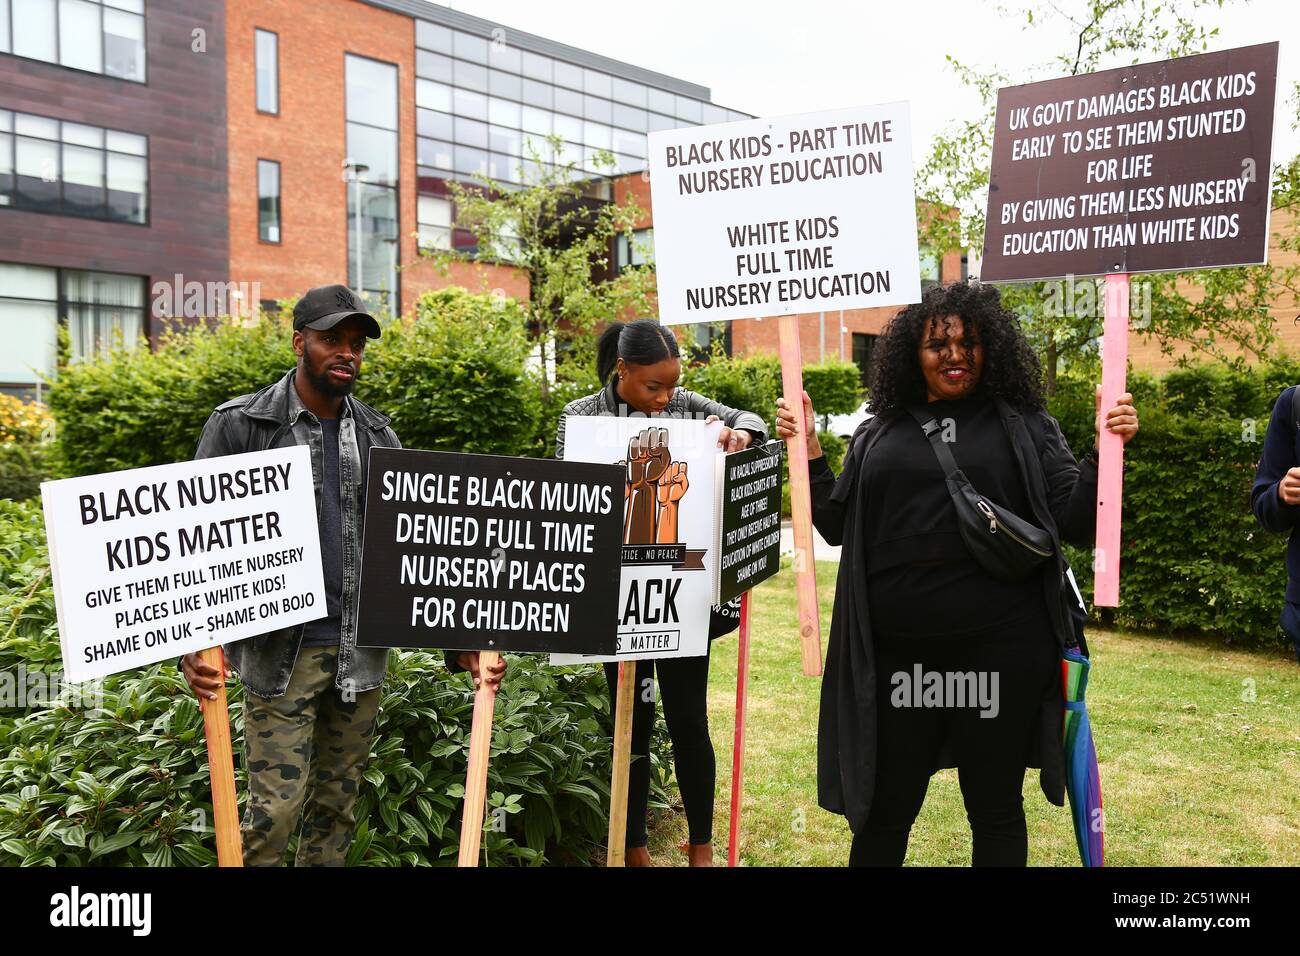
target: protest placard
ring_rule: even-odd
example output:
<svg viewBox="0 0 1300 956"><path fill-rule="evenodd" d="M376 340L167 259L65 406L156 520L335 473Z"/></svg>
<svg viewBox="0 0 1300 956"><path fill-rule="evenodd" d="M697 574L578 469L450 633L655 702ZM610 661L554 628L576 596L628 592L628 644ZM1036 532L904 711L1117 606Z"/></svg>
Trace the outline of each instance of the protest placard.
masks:
<svg viewBox="0 0 1300 956"><path fill-rule="evenodd" d="M798 115L654 132L648 137L655 230L656 284L661 323L673 324L868 307L918 301L920 293L909 110L906 101Z"/></svg>
<svg viewBox="0 0 1300 956"><path fill-rule="evenodd" d="M1103 415L1126 390L1130 272L1166 271L1264 263L1267 257L1271 203L1271 148L1276 92L1278 42L1003 88L998 94L981 278L985 281L1018 281L1105 274L1101 399ZM1118 606L1124 444L1119 436L1103 428L1098 443L1100 455L1094 556L1094 603Z"/></svg>
<svg viewBox="0 0 1300 956"><path fill-rule="evenodd" d="M614 653L623 506L622 473L610 465L412 450L375 448L371 450L358 615L358 643L363 646L436 648L525 652Z"/></svg>
<svg viewBox="0 0 1300 956"><path fill-rule="evenodd" d="M718 604L727 603L779 571L782 491L782 444L776 441L720 457L718 485L719 555L715 597Z"/></svg>
<svg viewBox="0 0 1300 956"><path fill-rule="evenodd" d="M920 281L908 103L896 103L654 132L648 138L655 231L656 285L661 322L670 324L777 315L783 395L792 408L802 408L802 361L797 322L799 313L893 305L920 301ZM802 437L788 444L794 550L803 673L812 677L821 673L820 621L818 617L807 453Z"/></svg>
<svg viewBox="0 0 1300 956"><path fill-rule="evenodd" d="M618 643L615 654L598 656L552 655L552 663L565 664L586 661L698 656L706 653L713 595L713 576L716 557L715 523L717 438L722 424L670 418L570 416L566 422L565 461L617 462L624 473L622 494L626 500L622 540L622 568L616 612Z"/></svg>
<svg viewBox="0 0 1300 956"><path fill-rule="evenodd" d="M78 682L134 668L323 617L325 602L310 453L305 445L290 448L170 464L46 482L41 487L64 668L69 681Z"/></svg>
<svg viewBox="0 0 1300 956"><path fill-rule="evenodd" d="M1260 264L1266 261L1270 212L1270 177L1278 46L1276 42L1004 88L998 92L984 250L979 276L988 282Z"/></svg>

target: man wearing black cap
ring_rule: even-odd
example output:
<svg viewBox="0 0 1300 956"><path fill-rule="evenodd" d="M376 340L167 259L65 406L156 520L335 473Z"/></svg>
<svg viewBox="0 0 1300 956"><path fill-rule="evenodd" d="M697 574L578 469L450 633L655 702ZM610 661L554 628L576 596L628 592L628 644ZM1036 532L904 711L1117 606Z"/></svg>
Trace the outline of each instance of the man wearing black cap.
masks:
<svg viewBox="0 0 1300 956"><path fill-rule="evenodd" d="M298 364L274 384L219 405L206 423L195 456L199 459L301 444L311 449L326 598L326 617L231 644L224 650L244 686L245 743L250 795L241 827L245 865L280 865L301 811L302 823L296 858L298 865L342 865L353 834L355 801L374 731L389 651L357 646L356 611L369 448L401 446L386 417L351 396L368 339L379 339L382 329L355 294L340 284L311 288L293 308L293 345ZM191 653L181 660L181 670L196 696L213 698L223 675ZM481 676L476 654L462 654L456 662L497 689L504 666Z"/></svg>

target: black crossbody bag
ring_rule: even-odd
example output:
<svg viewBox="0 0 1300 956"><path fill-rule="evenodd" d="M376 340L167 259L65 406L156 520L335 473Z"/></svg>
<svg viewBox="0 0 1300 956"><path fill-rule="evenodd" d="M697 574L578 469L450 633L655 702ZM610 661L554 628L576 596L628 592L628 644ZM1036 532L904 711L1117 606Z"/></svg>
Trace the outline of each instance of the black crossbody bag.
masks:
<svg viewBox="0 0 1300 956"><path fill-rule="evenodd" d="M1013 582L1025 579L1055 554L1055 543L1050 532L1020 517L980 494L970 483L941 436L941 427L933 415L926 410L914 407L908 410L922 428L945 473L947 487L956 509L960 534L975 560L992 576L1002 581Z"/></svg>

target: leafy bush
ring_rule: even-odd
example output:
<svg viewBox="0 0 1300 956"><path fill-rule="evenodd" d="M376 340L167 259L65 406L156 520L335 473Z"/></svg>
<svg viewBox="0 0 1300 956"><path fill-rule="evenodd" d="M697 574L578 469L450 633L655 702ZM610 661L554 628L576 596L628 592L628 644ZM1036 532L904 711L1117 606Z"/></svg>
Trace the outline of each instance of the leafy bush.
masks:
<svg viewBox="0 0 1300 956"><path fill-rule="evenodd" d="M456 287L423 294L416 303L414 317L397 320L386 327L383 337L368 349L357 395L393 418L393 426L405 446L425 449L511 455L526 454L535 438L541 410L538 384L524 369L531 349L521 306L513 299L489 295L474 295Z"/></svg>
<svg viewBox="0 0 1300 956"><path fill-rule="evenodd" d="M777 400L783 393L780 360L774 355L761 355L744 358L728 358L718 347L707 364L692 366L683 370L683 385L727 405L756 412L771 426ZM802 370L804 385L819 416L845 414L856 411L863 402L859 369L851 363L830 361L819 365L804 365Z"/></svg>
<svg viewBox="0 0 1300 956"><path fill-rule="evenodd" d="M805 365L802 372L804 387L813 402L813 406L818 416L849 414L857 411L863 403L865 398L861 383L861 373L856 364L832 361L817 365Z"/></svg>
<svg viewBox="0 0 1300 956"><path fill-rule="evenodd" d="M29 668L57 667L61 659L53 596L49 578L49 564L42 511L38 501L0 500L0 671L16 669L21 662Z"/></svg>
<svg viewBox="0 0 1300 956"><path fill-rule="evenodd" d="M51 422L48 410L44 405L32 402L25 402L11 395L0 394L0 445L11 444L34 444L44 439Z"/></svg>
<svg viewBox="0 0 1300 956"><path fill-rule="evenodd" d="M0 444L0 499L19 500L38 496L41 482L56 476L52 444L47 442L30 444Z"/></svg>
<svg viewBox="0 0 1300 956"><path fill-rule="evenodd" d="M779 360L775 356L765 355L738 359L728 358L718 346L707 363L683 368L682 381L683 386L731 407L752 411L764 418L770 426L776 399L782 392Z"/></svg>
<svg viewBox="0 0 1300 956"><path fill-rule="evenodd" d="M41 481L57 476L51 436L54 422L46 406L32 402L24 402L12 396L0 394L0 499L19 500L37 496Z"/></svg>
<svg viewBox="0 0 1300 956"><path fill-rule="evenodd" d="M1129 377L1142 424L1138 437L1126 447L1120 577L1121 607L1094 611L1099 620L1127 627L1208 633L1237 644L1286 646L1277 624L1287 582L1284 539L1261 529L1251 510L1250 493L1272 405L1284 387L1300 380L1300 368L1283 360L1243 372L1219 366L1194 366L1169 373L1160 381L1139 374ZM1064 376L1050 405L1077 456L1093 445L1094 396L1092 382ZM1070 548L1068 554L1086 599L1092 601L1091 551Z"/></svg>
<svg viewBox="0 0 1300 956"><path fill-rule="evenodd" d="M551 385L546 398L543 402L531 451L536 457L553 458L555 453L555 442L558 420L565 406L572 401L598 391L601 386L593 366L586 363L566 362L560 365L556 375L557 381Z"/></svg>
<svg viewBox="0 0 1300 956"><path fill-rule="evenodd" d="M227 323L170 330L161 337L157 349L115 350L105 357L62 367L50 393L50 407L58 423L57 439L68 475L83 475L191 459L203 426L213 409L230 398L255 391L279 378L295 362L287 313L283 319L265 316L247 328Z"/></svg>
<svg viewBox="0 0 1300 956"><path fill-rule="evenodd" d="M80 475L190 459L205 421L218 404L269 385L295 364L288 309L245 326L223 323L172 330L162 337L156 350L118 351L99 359L62 368L51 392L51 408L58 422L58 439L68 473ZM405 446L498 454L525 454L536 440L539 405L536 385L525 369L529 349L520 309L514 300L450 289L421 296L413 317L387 323L382 337L367 348L356 396L394 418L394 427Z"/></svg>

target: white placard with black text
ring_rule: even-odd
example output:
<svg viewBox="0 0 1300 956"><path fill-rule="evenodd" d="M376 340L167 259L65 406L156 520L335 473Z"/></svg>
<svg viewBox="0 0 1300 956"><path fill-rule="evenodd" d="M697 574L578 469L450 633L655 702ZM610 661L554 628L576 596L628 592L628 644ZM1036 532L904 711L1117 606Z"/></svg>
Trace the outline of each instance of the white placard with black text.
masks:
<svg viewBox="0 0 1300 956"><path fill-rule="evenodd" d="M287 448L142 468L42 483L41 488L65 675L70 682L85 681L323 617L326 612L310 450L305 445Z"/></svg>
<svg viewBox="0 0 1300 956"><path fill-rule="evenodd" d="M920 281L908 102L894 103L655 132L648 135L658 299L661 323L677 324L904 304L920 300Z"/></svg>
<svg viewBox="0 0 1300 956"><path fill-rule="evenodd" d="M618 607L618 653L612 657L552 654L552 664L699 656L706 653L713 600L713 571L717 556L715 524L717 443L722 423L670 418L569 416L566 421L565 460L622 464L625 474L623 548Z"/></svg>

